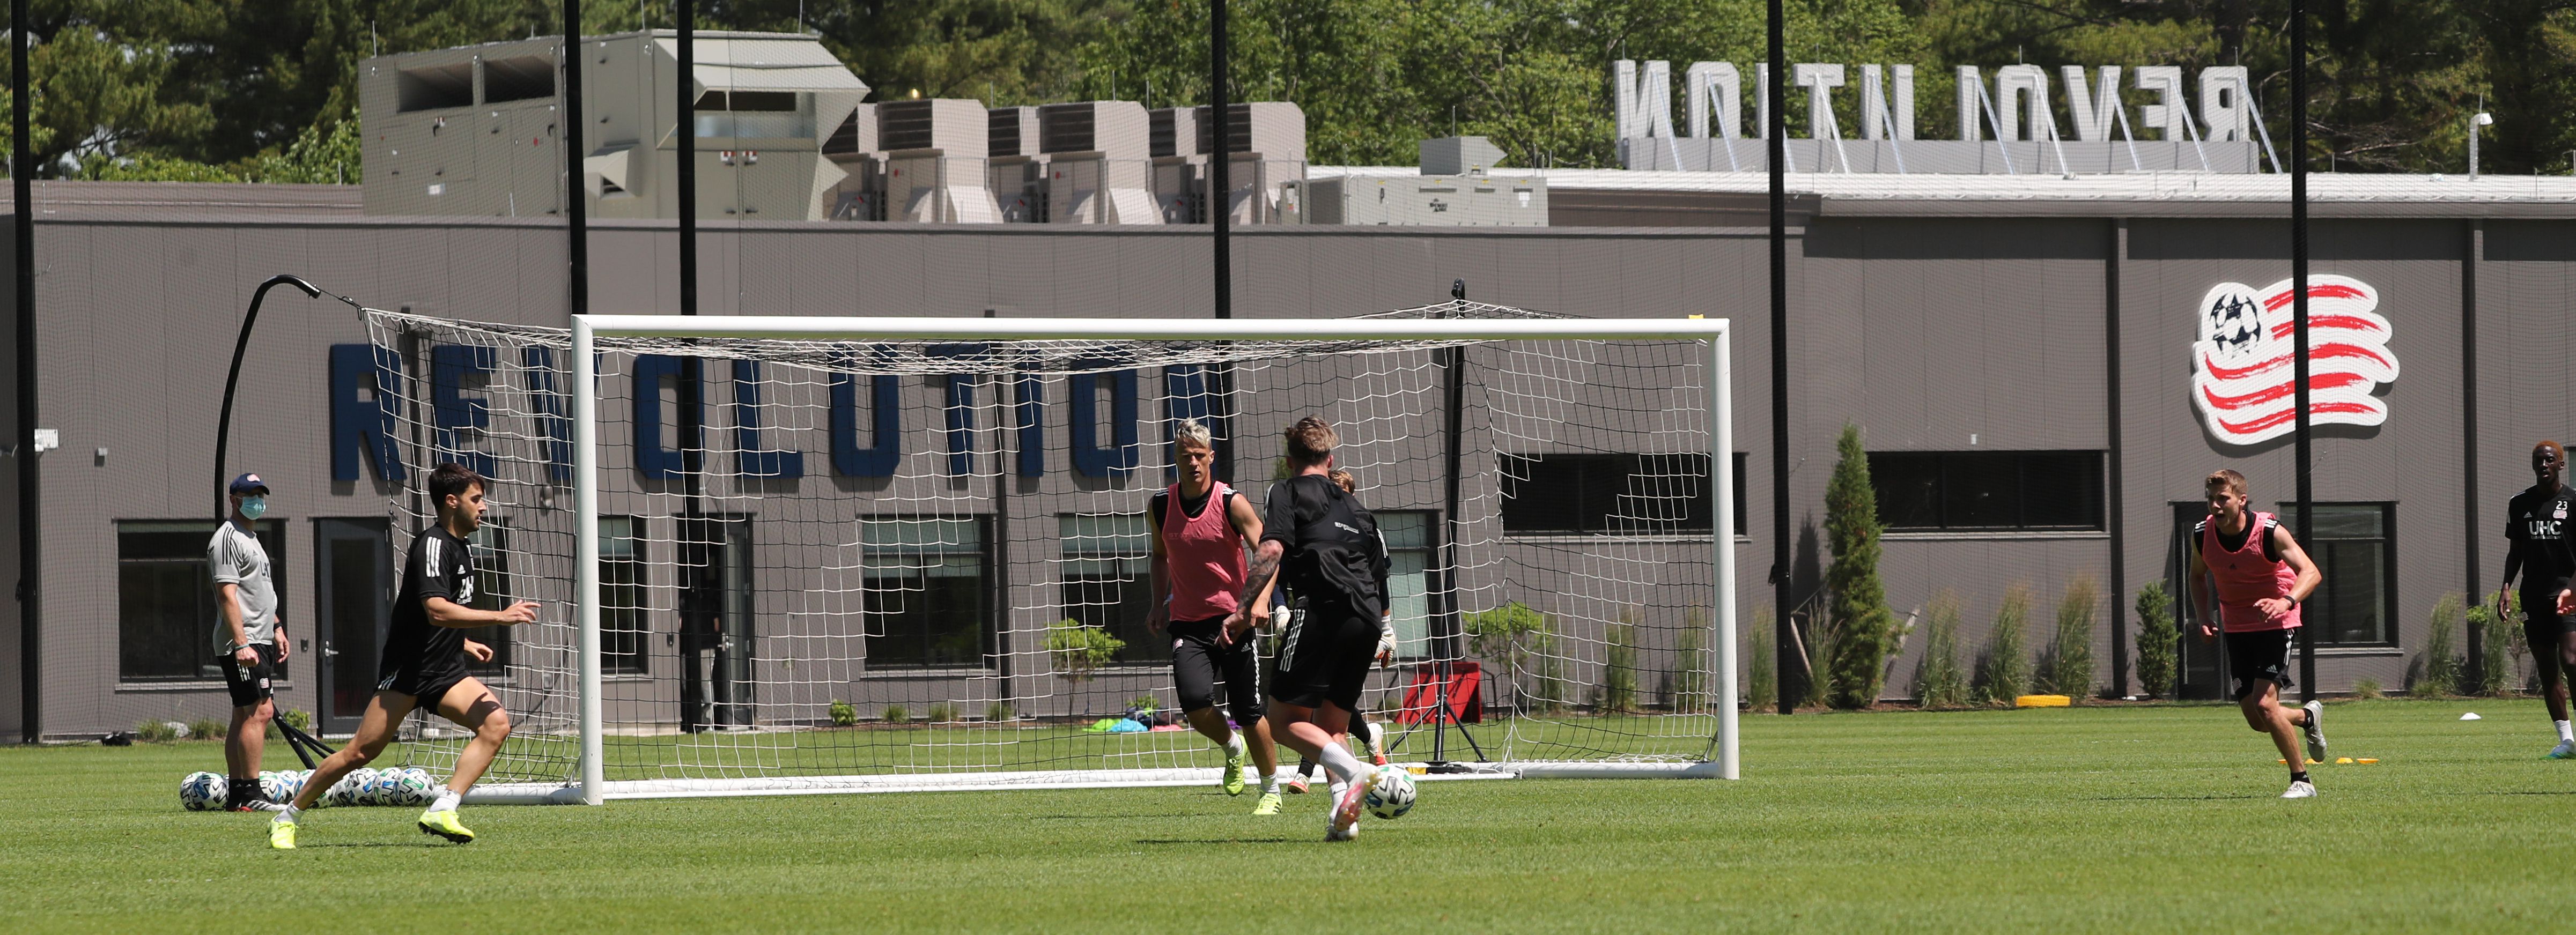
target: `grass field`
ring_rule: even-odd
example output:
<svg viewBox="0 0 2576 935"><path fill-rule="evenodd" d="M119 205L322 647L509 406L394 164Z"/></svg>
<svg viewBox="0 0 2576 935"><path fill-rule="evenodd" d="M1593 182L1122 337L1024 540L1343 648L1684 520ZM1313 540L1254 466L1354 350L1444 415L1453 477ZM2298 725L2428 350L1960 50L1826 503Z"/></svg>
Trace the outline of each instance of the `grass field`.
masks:
<svg viewBox="0 0 2576 935"><path fill-rule="evenodd" d="M649 801L582 807L468 807L463 815L483 840L459 848L416 834L408 808L323 809L306 819L300 851L266 851L262 815L180 812L176 779L221 762L214 744L0 750L0 793L9 833L0 838L1 919L10 931L246 931L255 926L364 932L591 930L1261 931L1339 923L1408 930L1465 926L1488 931L1915 930L2125 931L2198 929L2528 931L2564 914L2576 850L2576 762L2543 761L2548 726L2537 701L2357 701L2329 709L2332 752L2382 763L2317 767L2320 799L2278 801L2286 773L2230 706L1746 717L1743 781L1492 781L1425 783L1419 808L1400 822L1368 820L1357 843L1321 843L1323 796L1291 797L1288 815L1259 820L1213 789L1038 791Z"/></svg>

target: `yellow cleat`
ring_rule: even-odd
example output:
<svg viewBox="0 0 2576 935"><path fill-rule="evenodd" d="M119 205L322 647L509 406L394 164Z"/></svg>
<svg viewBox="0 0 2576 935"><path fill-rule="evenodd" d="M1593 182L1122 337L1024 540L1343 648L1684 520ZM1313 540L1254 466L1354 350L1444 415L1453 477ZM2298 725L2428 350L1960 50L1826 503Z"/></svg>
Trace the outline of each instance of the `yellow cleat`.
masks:
<svg viewBox="0 0 2576 935"><path fill-rule="evenodd" d="M1229 796L1238 796L1245 790L1244 765L1246 751L1238 740L1237 745L1228 748L1219 787Z"/></svg>
<svg viewBox="0 0 2576 935"><path fill-rule="evenodd" d="M271 821L270 845L274 849L295 849L297 825L293 822L282 817Z"/></svg>
<svg viewBox="0 0 2576 935"><path fill-rule="evenodd" d="M1278 815L1281 811L1283 803L1280 794L1276 792L1265 792L1260 796L1252 813L1257 816Z"/></svg>
<svg viewBox="0 0 2576 935"><path fill-rule="evenodd" d="M474 833L460 824L453 809L425 811L418 820L418 826L423 833L439 836L453 843L463 844L472 842L475 837Z"/></svg>

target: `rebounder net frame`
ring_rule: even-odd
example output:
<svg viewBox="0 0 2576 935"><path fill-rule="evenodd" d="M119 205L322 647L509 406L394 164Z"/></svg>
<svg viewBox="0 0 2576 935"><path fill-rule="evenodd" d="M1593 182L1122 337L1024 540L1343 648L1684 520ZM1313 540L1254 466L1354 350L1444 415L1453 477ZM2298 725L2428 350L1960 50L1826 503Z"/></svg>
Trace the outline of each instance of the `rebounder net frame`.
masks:
<svg viewBox="0 0 2576 935"><path fill-rule="evenodd" d="M1146 498L1170 483L1168 437L1179 418L1198 418L1218 434L1220 472L1257 507L1278 472L1278 430L1305 413L1329 419L1397 558L1390 602L1399 662L1374 673L1362 706L1386 728L1391 757L1469 776L1737 776L1737 673L1728 322L1565 318L1461 300L1360 318L1285 321L576 316L570 328L494 324L368 309L380 420L370 453L415 473L454 459L491 477L492 519L476 538L481 602L539 601L539 622L479 636L504 651L484 673L518 725L475 800L597 803L607 798L1212 783L1221 757L1195 732L1114 725L1136 709L1172 717L1168 649L1142 627ZM413 482L390 501L398 552L431 517ZM414 760L446 768L459 745L424 720Z"/></svg>

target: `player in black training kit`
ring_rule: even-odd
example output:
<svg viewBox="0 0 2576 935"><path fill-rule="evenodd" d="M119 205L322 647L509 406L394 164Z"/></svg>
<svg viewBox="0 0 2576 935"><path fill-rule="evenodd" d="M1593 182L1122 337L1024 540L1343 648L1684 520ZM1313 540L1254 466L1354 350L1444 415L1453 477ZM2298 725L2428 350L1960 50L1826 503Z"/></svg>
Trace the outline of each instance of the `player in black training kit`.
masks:
<svg viewBox="0 0 2576 935"><path fill-rule="evenodd" d="M1356 709L1378 640L1387 558L1372 517L1328 477L1339 437L1325 421L1309 416L1285 431L1285 456L1293 477L1272 486L1267 495L1262 539L1247 576L1247 594L1257 594L1285 564L1290 586L1303 602L1303 613L1282 639L1276 678L1272 685L1274 735L1301 754L1321 761L1333 778L1327 840L1352 839L1363 801L1376 776L1334 738L1346 732L1351 712Z"/></svg>
<svg viewBox="0 0 2576 935"><path fill-rule="evenodd" d="M2509 500L2507 534L2509 549L2495 611L2500 618L2508 615L2504 597L2520 574L2519 600L2526 615L2525 631L2559 742L2546 756L2553 759L2576 759L2576 731L2571 731L2565 670L2576 668L2576 621L2572 621L2564 599L2576 570L2576 551L2569 538L2569 510L2576 505L2576 492L2563 483L2568 460L2565 449L2555 441L2541 441L2531 451L2535 485Z"/></svg>
<svg viewBox="0 0 2576 935"><path fill-rule="evenodd" d="M460 464L442 463L429 474L428 489L437 510L436 524L418 534L410 550L381 662L379 685L350 744L321 763L292 803L272 821L272 847L294 849L297 817L346 774L374 759L393 738L400 721L417 708L428 708L474 733L458 756L452 777L417 822L422 832L467 844L475 835L456 821L455 808L463 793L485 772L511 729L510 718L493 693L464 669L467 656L480 663L492 659L491 647L463 637L463 629L499 624L510 625L534 621L539 605L522 600L501 611L473 610L475 568L468 539L480 525L485 506L486 480Z"/></svg>

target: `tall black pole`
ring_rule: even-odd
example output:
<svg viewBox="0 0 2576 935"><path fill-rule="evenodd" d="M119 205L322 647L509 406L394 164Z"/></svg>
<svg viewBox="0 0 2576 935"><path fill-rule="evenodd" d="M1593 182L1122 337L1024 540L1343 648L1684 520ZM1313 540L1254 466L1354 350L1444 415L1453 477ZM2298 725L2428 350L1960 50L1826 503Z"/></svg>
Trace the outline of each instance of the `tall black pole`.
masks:
<svg viewBox="0 0 2576 935"><path fill-rule="evenodd" d="M31 179L36 165L31 150L28 0L12 0L11 38L13 121L12 175L14 204L15 314L15 423L13 432L17 461L19 579L15 594L19 604L22 704L22 742L35 743L40 735L41 605L38 587L40 567L38 460L34 444L37 409Z"/></svg>
<svg viewBox="0 0 2576 935"><path fill-rule="evenodd" d="M2481 537L2489 533L2480 512L2478 388L2479 374L2477 314L2477 272L2483 244L2483 220L2471 219L2464 222L2464 255L2461 269L2462 401L2462 439L2463 515L2465 526L2465 598L2473 604L2482 600ZM2468 627L2467 632L2467 657L2472 668L2483 666L2483 641L2478 627Z"/></svg>
<svg viewBox="0 0 2576 935"><path fill-rule="evenodd" d="M1210 135L1208 211L1213 227L1214 318L1222 320L1231 318L1230 246L1229 241L1230 162L1228 74L1227 9L1226 0L1210 0Z"/></svg>
<svg viewBox="0 0 2576 935"><path fill-rule="evenodd" d="M696 249L696 159L694 57L693 53L695 0L677 0L677 74L675 84L677 99L677 124L674 135L677 186L680 315L695 316L698 310Z"/></svg>
<svg viewBox="0 0 2576 935"><path fill-rule="evenodd" d="M2124 454L2122 393L2121 310L2121 269L2125 256L2127 220L2115 219L2109 226L2109 252L2105 272L2105 323L2104 328L2107 425L2107 530L2109 534L2111 608L2112 696L2128 695L2131 663L2126 601L2123 459ZM2162 698L2171 691L2169 686L2145 686L2142 691Z"/></svg>
<svg viewBox="0 0 2576 935"><path fill-rule="evenodd" d="M719 647L724 636L718 631L715 552L716 525L706 520L700 503L703 461L700 418L702 405L703 359L683 356L675 390L684 498L680 534L683 615L681 726L686 733L701 730L718 719L707 709L706 675L701 669L702 651ZM695 0L677 0L676 73L677 123L674 135L677 185L679 314L692 317L699 313L697 219L694 48ZM725 661L720 649L715 664L720 671Z"/></svg>
<svg viewBox="0 0 2576 935"><path fill-rule="evenodd" d="M569 289L567 298L569 314L587 314L588 268L586 229L587 187L583 179L584 123L581 77L582 58L580 8L581 0L563 0L564 107L563 130L559 137L565 158L565 180L563 190L568 233Z"/></svg>
<svg viewBox="0 0 2576 935"><path fill-rule="evenodd" d="M280 274L270 278L257 287L238 333L220 406L215 452L214 517L220 521L230 516L227 462L230 423L235 401L238 378L260 309L268 292L279 285L293 285L309 297L318 298L322 292L306 281L292 275Z"/></svg>
<svg viewBox="0 0 2576 935"><path fill-rule="evenodd" d="M1789 469L1786 210L1785 177L1785 45L1782 0L1770 0L1768 10L1768 79L1765 83L1765 135L1768 160L1770 233L1770 354L1772 418L1772 471L1774 562L1771 572L1776 607L1775 642L1780 714L1794 713L1798 701L1806 695L1805 663L1792 619L1795 596L1791 578Z"/></svg>
<svg viewBox="0 0 2576 935"><path fill-rule="evenodd" d="M2307 109L2307 67L2306 22L2302 0L2291 0L2289 40L2292 47L2291 82L2291 173L2293 296L2295 468L2298 515L2296 534L2303 547L2309 547L2313 525L2310 396L2309 327L2309 230L2306 182ZM2313 626L2301 626L2299 630L2301 701L2314 701L2316 690Z"/></svg>

